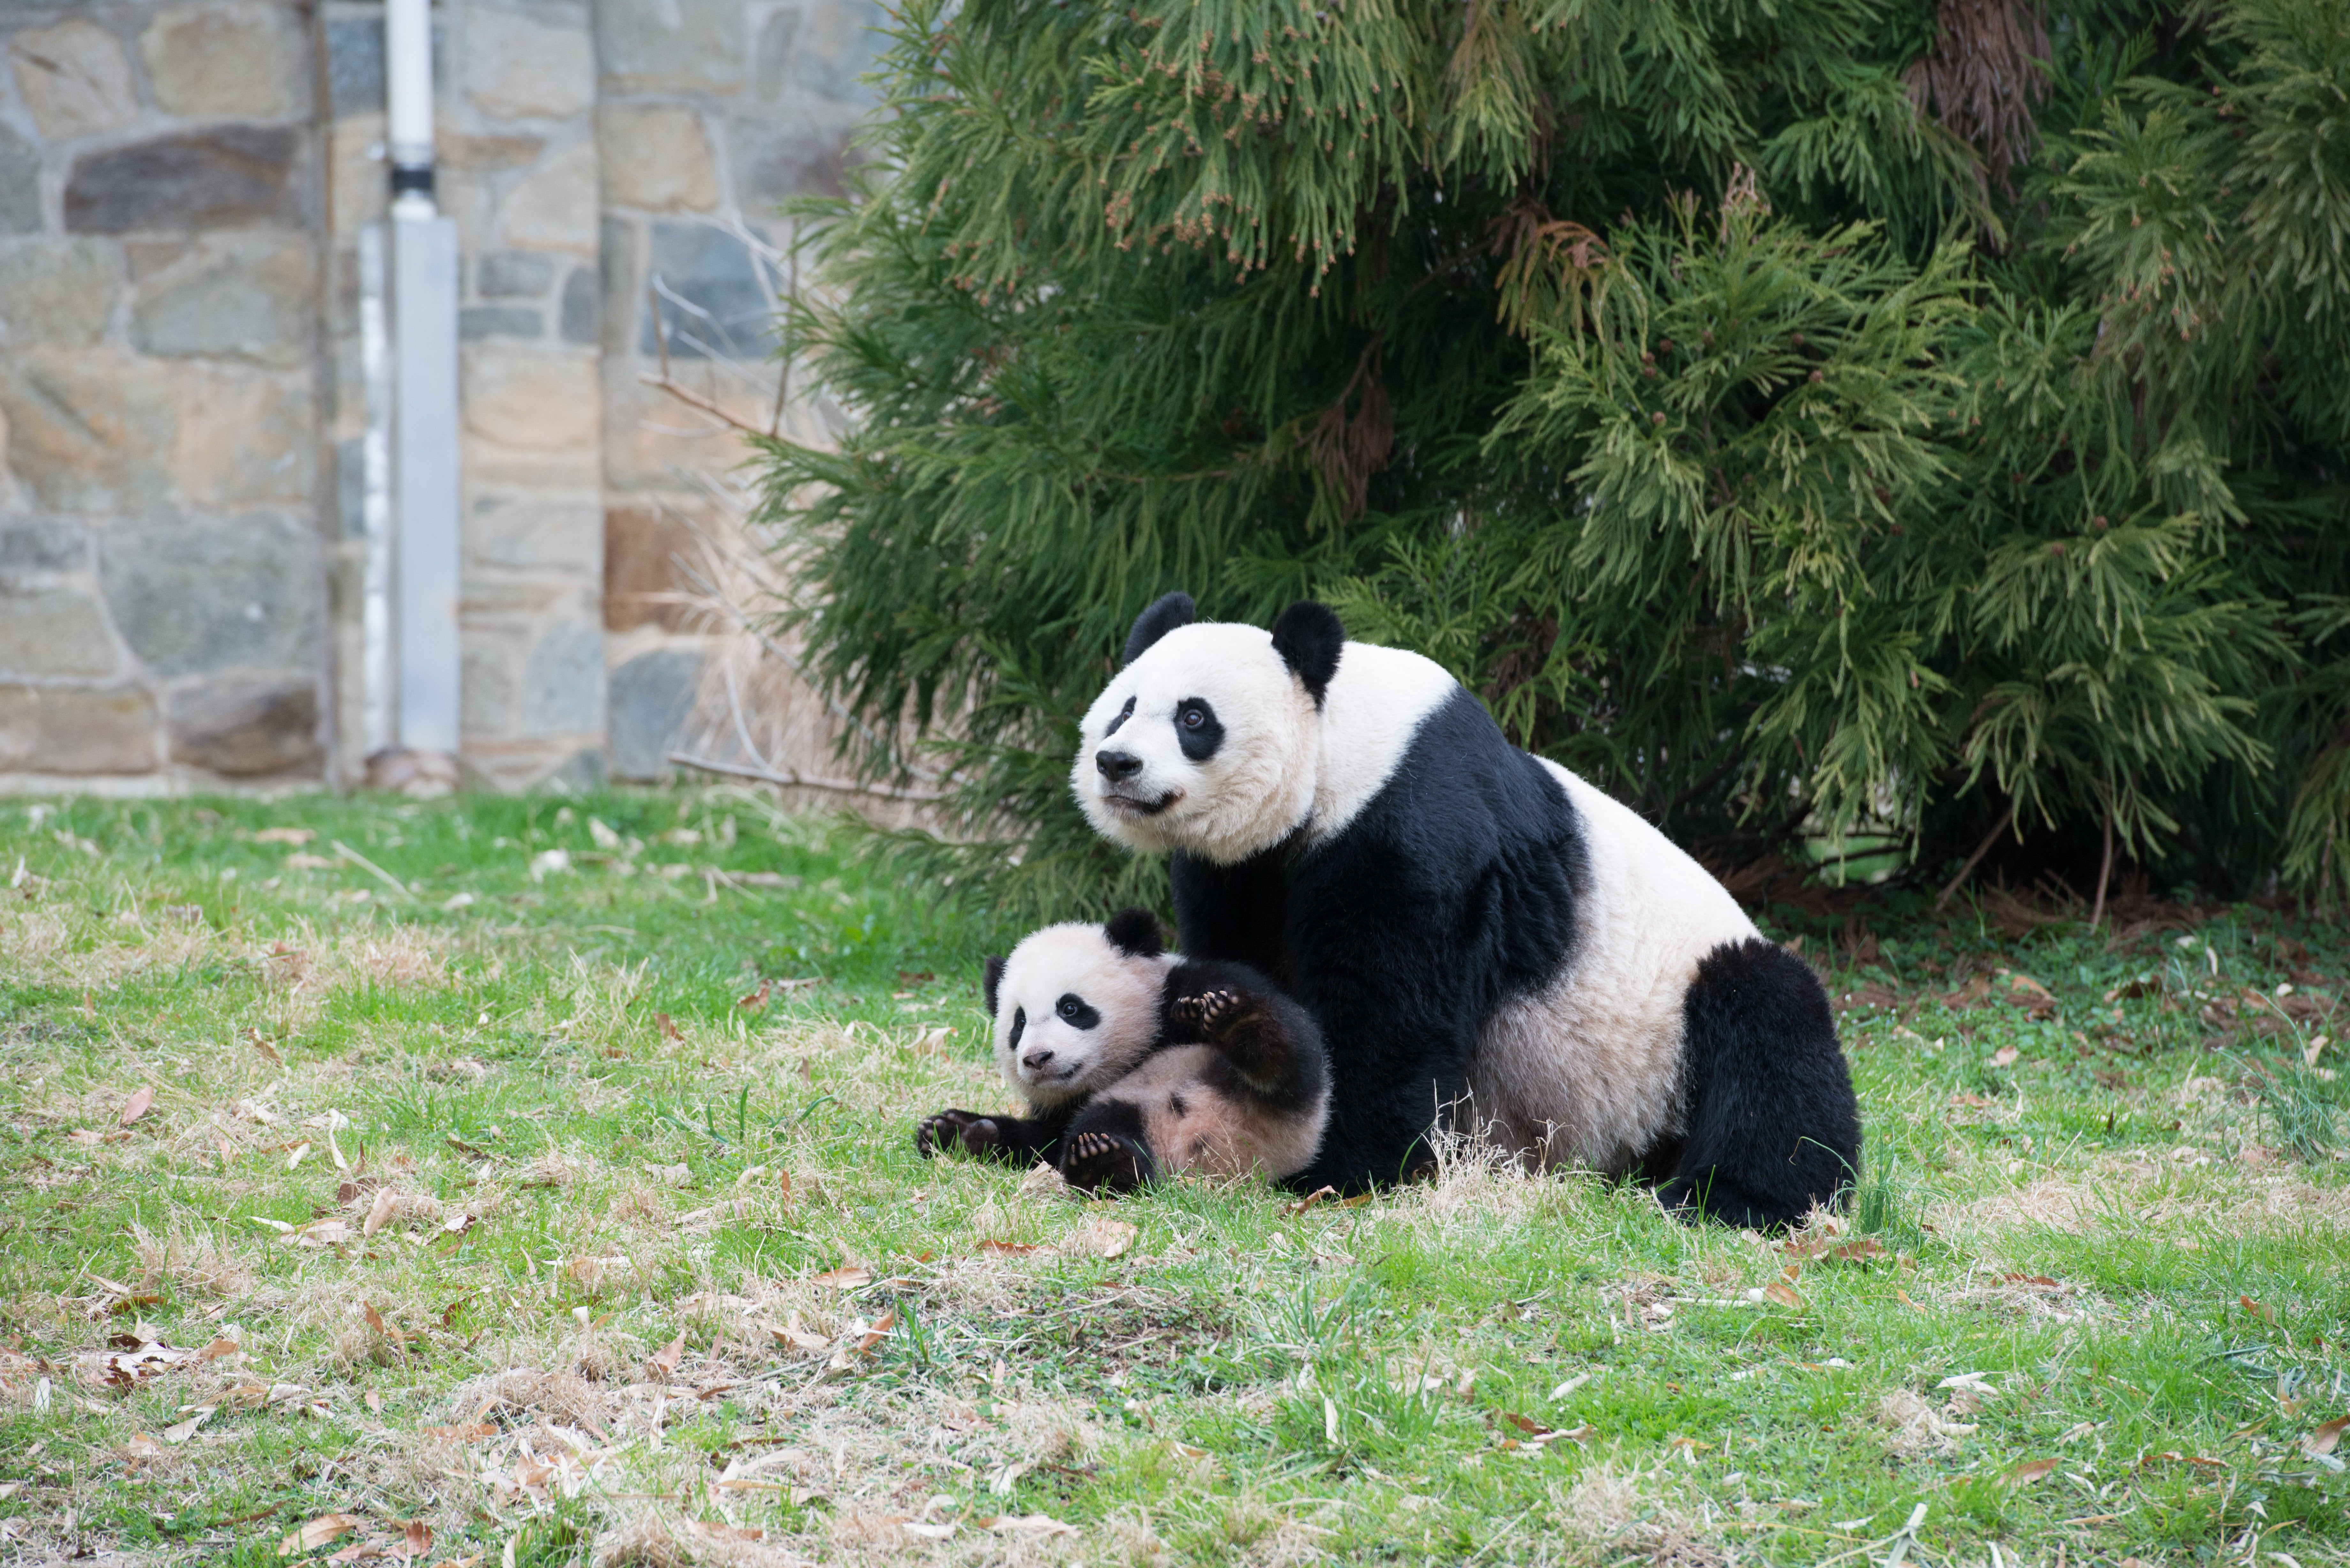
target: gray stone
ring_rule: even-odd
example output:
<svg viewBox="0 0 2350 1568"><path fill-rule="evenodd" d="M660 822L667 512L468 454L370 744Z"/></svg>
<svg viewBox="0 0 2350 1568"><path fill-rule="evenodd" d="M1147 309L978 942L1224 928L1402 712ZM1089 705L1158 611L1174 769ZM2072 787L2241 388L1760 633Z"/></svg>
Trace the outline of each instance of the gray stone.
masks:
<svg viewBox="0 0 2350 1568"><path fill-rule="evenodd" d="M597 271L585 267L574 268L567 280L560 303L560 333L565 341L581 345L595 345L599 339L598 305L599 281Z"/></svg>
<svg viewBox="0 0 2350 1568"><path fill-rule="evenodd" d="M319 739L319 701L316 679L296 673L239 670L176 690L166 697L164 707L172 759L229 776L253 776L315 767L324 756Z"/></svg>
<svg viewBox="0 0 2350 1568"><path fill-rule="evenodd" d="M299 242L273 243L259 239L210 254L193 266L181 269L141 294L133 310L132 342L142 352L167 357L234 358L279 368L294 368L305 362L309 322L316 308L307 245Z"/></svg>
<svg viewBox="0 0 2350 1568"><path fill-rule="evenodd" d="M5 417L8 466L43 505L59 511L130 511L160 504L169 494L170 467L179 428L177 400L152 363L101 349L36 349L0 356L0 414Z"/></svg>
<svg viewBox="0 0 2350 1568"><path fill-rule="evenodd" d="M794 53L795 77L802 87L824 98L864 109L877 101L873 87L858 78L872 70L888 41L880 29L889 26L888 13L870 0L846 0L818 8L799 37Z"/></svg>
<svg viewBox="0 0 2350 1568"><path fill-rule="evenodd" d="M518 733L527 738L598 732L603 728L605 703L605 673L602 628L593 623L564 623L552 628L532 650L525 666L520 713L515 716Z"/></svg>
<svg viewBox="0 0 2350 1568"><path fill-rule="evenodd" d="M292 9L274 0L244 0L234 5L171 8L156 17L141 33L140 45L153 100L167 113L192 118L234 116L252 119L277 119L296 108L295 79L306 51L292 26Z"/></svg>
<svg viewBox="0 0 2350 1568"><path fill-rule="evenodd" d="M110 247L98 241L60 240L18 244L0 251L0 350L39 344L85 348L96 343L105 331L118 289L118 265Z"/></svg>
<svg viewBox="0 0 2350 1568"><path fill-rule="evenodd" d="M0 124L0 234L36 233L42 226L39 187L40 151L5 126Z"/></svg>
<svg viewBox="0 0 2350 1568"><path fill-rule="evenodd" d="M291 127L224 126L213 130L165 136L81 156L74 161L65 192L66 227L75 233L112 234L239 226L259 223L297 223L303 216L292 171L299 148L298 132Z"/></svg>
<svg viewBox="0 0 2350 1568"><path fill-rule="evenodd" d="M743 0L594 0L594 27L598 61L606 94L735 92L744 85L748 42Z"/></svg>
<svg viewBox="0 0 2350 1568"><path fill-rule="evenodd" d="M606 107L597 116L597 137L601 163L603 202L606 205L662 212L707 211L718 204L719 188L715 154L702 115L690 107L657 104Z"/></svg>
<svg viewBox="0 0 2350 1568"><path fill-rule="evenodd" d="M19 523L0 529L0 572L75 572L83 568L88 560L88 534L77 521L58 520Z"/></svg>
<svg viewBox="0 0 2350 1568"><path fill-rule="evenodd" d="M481 110L495 119L566 119L592 106L596 79L589 42L582 26L552 26L526 16L474 4L469 9L463 52L467 93Z"/></svg>
<svg viewBox="0 0 2350 1568"><path fill-rule="evenodd" d="M772 14L762 29L756 51L754 71L755 92L760 99L772 101L782 95L789 82L792 52L802 17L796 7L785 7Z"/></svg>
<svg viewBox="0 0 2350 1568"><path fill-rule="evenodd" d="M175 364L144 361L151 376L159 367L175 371L166 389L179 413L179 429L172 452L172 473L183 501L194 506L228 509L258 504L316 506L320 400L307 382L234 362Z"/></svg>
<svg viewBox="0 0 2350 1568"><path fill-rule="evenodd" d="M10 41L9 53L18 93L42 135L54 142L116 131L138 119L140 108L128 59L116 37L96 23L75 16L46 28L19 33Z"/></svg>
<svg viewBox="0 0 2350 1568"><path fill-rule="evenodd" d="M314 544L304 528L263 517L224 524L128 526L101 536L100 581L116 625L136 653L161 676L209 673L237 666L299 667L310 663L317 651L319 587Z"/></svg>
<svg viewBox="0 0 2350 1568"><path fill-rule="evenodd" d="M612 773L620 779L635 781L666 781L673 771L666 757L675 745L693 701L702 659L697 652L664 649L639 655L612 671L609 679L610 750Z"/></svg>
<svg viewBox="0 0 2350 1568"><path fill-rule="evenodd" d="M847 171L852 166L854 126L784 125L762 121L743 121L733 126L730 137L737 199L742 206L755 213L792 196L806 194L837 196L844 192Z"/></svg>
<svg viewBox="0 0 2350 1568"><path fill-rule="evenodd" d="M699 224L662 223L653 226L650 270L666 290L659 302L659 329L652 309L647 309L639 352L652 357L660 351L659 330L666 329L671 358L764 358L773 348L778 288L767 266L743 242L726 231Z"/></svg>
<svg viewBox="0 0 2350 1568"><path fill-rule="evenodd" d="M526 252L504 251L492 253L481 258L477 269L477 292L483 298L536 297L545 295L554 279L555 265L550 257Z"/></svg>
<svg viewBox="0 0 2350 1568"><path fill-rule="evenodd" d="M636 226L624 219L606 216L599 223L598 274L602 303L601 320L605 340L602 348L607 355L617 357L627 354L629 324L636 318L634 303L637 296Z"/></svg>
<svg viewBox="0 0 2350 1568"><path fill-rule="evenodd" d="M366 495L365 445L363 438L353 438L338 442L334 448L338 514L344 537L355 540L366 537L365 499Z"/></svg>
<svg viewBox="0 0 2350 1568"><path fill-rule="evenodd" d="M0 592L0 670L14 676L42 678L101 677L114 674L119 659L99 606L84 594L49 589L19 594Z"/></svg>
<svg viewBox="0 0 2350 1568"><path fill-rule="evenodd" d="M540 313L536 309L515 306L474 306L463 309L460 314L460 337L464 341L476 341L495 336L526 338L536 338L543 335L544 327Z"/></svg>
<svg viewBox="0 0 2350 1568"><path fill-rule="evenodd" d="M156 713L152 697L140 690L98 691L0 685L0 772L22 771L76 774L142 774L158 768Z"/></svg>
<svg viewBox="0 0 2350 1568"><path fill-rule="evenodd" d="M333 114L338 117L357 113L383 112L387 106L383 23L380 17L330 18L325 25L329 98ZM437 80L440 28L434 28Z"/></svg>
<svg viewBox="0 0 2350 1568"><path fill-rule="evenodd" d="M581 794L593 793L606 786L609 774L604 757L599 752L583 750L537 783L536 788L561 794Z"/></svg>

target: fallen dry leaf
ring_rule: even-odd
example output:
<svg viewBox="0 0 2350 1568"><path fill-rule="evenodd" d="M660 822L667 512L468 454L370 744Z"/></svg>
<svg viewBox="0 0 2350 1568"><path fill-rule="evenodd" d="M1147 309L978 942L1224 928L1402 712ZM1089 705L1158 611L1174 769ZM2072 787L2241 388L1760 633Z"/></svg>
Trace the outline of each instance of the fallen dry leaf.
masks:
<svg viewBox="0 0 2350 1568"><path fill-rule="evenodd" d="M174 1444L183 1443L213 1416L215 1407L211 1406L195 1407L195 1412L190 1418L165 1429L163 1436L166 1441Z"/></svg>
<svg viewBox="0 0 2350 1568"><path fill-rule="evenodd" d="M681 1329L677 1337L667 1346L651 1358L651 1365L665 1376L675 1373L681 1361L685 1341L685 1333Z"/></svg>
<svg viewBox="0 0 2350 1568"><path fill-rule="evenodd" d="M993 1252L1010 1255L1025 1255L1043 1250L1039 1244L987 1240L979 1242L979 1250L984 1252Z"/></svg>
<svg viewBox="0 0 2350 1568"><path fill-rule="evenodd" d="M388 1324L373 1303L364 1303L363 1307L363 1317L371 1330L397 1346L404 1344L405 1334L395 1327Z"/></svg>
<svg viewBox="0 0 2350 1568"><path fill-rule="evenodd" d="M2277 1321L2274 1310L2247 1295L2240 1295L2240 1303L2247 1312L2265 1324L2272 1324Z"/></svg>
<svg viewBox="0 0 2350 1568"><path fill-rule="evenodd" d="M2000 1047L1991 1057L1991 1065L2004 1067L2009 1065L2018 1059L2020 1054L2017 1048L2012 1045Z"/></svg>
<svg viewBox="0 0 2350 1568"><path fill-rule="evenodd" d="M123 1107L119 1119L119 1125L126 1127L139 1119L150 1109L154 1097L152 1086L142 1086L130 1096Z"/></svg>
<svg viewBox="0 0 2350 1568"><path fill-rule="evenodd" d="M1078 1533L1076 1527L1042 1514L1001 1516L982 1521L983 1527L993 1532L1041 1537Z"/></svg>
<svg viewBox="0 0 2350 1568"><path fill-rule="evenodd" d="M2007 1473L2005 1479L2009 1484L2021 1487L2036 1482L2055 1469L2060 1462L2055 1459L2046 1459L2022 1462L2012 1468Z"/></svg>
<svg viewBox="0 0 2350 1568"><path fill-rule="evenodd" d="M463 1443L480 1440L497 1436L502 1429L492 1423L479 1422L470 1424L427 1426L418 1429L422 1435Z"/></svg>
<svg viewBox="0 0 2350 1568"><path fill-rule="evenodd" d="M1064 1252L1108 1260L1119 1257L1129 1250L1139 1236L1139 1228L1134 1224L1097 1215L1090 1218L1073 1233L1060 1249Z"/></svg>
<svg viewBox="0 0 2350 1568"><path fill-rule="evenodd" d="M860 1355L868 1355L888 1337L897 1325L897 1315L893 1308L888 1310L859 1335L854 1347L855 1353Z"/></svg>
<svg viewBox="0 0 2350 1568"><path fill-rule="evenodd" d="M312 1520L290 1532L280 1542L277 1554L284 1556L312 1551L360 1526L362 1521L355 1516L342 1513L329 1513Z"/></svg>
<svg viewBox="0 0 2350 1568"><path fill-rule="evenodd" d="M1794 1310L1804 1310L1804 1303L1799 1293L1785 1280L1773 1280L1763 1287L1763 1293L1766 1298Z"/></svg>
<svg viewBox="0 0 2350 1568"><path fill-rule="evenodd" d="M681 1043L684 1037L682 1032L670 1014L657 1012L655 1018L661 1038L671 1043Z"/></svg>
<svg viewBox="0 0 2350 1568"><path fill-rule="evenodd" d="M397 1199L397 1193L392 1188L386 1187L378 1189L362 1225L361 1233L363 1237L372 1237L389 1219Z"/></svg>
<svg viewBox="0 0 2350 1568"><path fill-rule="evenodd" d="M390 1548L395 1555L413 1560L424 1554L430 1548L434 1536L431 1528L421 1520L411 1520L403 1525L402 1538Z"/></svg>
<svg viewBox="0 0 2350 1568"><path fill-rule="evenodd" d="M253 836L255 843L275 843L298 846L311 842L316 836L315 831L305 827L276 826L258 830Z"/></svg>
<svg viewBox="0 0 2350 1568"><path fill-rule="evenodd" d="M1337 1189L1326 1185L1315 1189L1295 1203L1284 1207L1283 1212L1284 1216L1295 1216L1314 1207L1326 1199L1335 1199L1338 1195Z"/></svg>
<svg viewBox="0 0 2350 1568"><path fill-rule="evenodd" d="M754 1012L764 1008L773 993L775 983L771 978L763 981L757 990L736 999L735 1006L739 1009Z"/></svg>
<svg viewBox="0 0 2350 1568"><path fill-rule="evenodd" d="M865 1265L850 1263L815 1276L813 1282L841 1291L855 1290L869 1284L873 1278L872 1271Z"/></svg>
<svg viewBox="0 0 2350 1568"><path fill-rule="evenodd" d="M776 1343L793 1349L807 1352L822 1351L829 1346L830 1341L821 1335L807 1332L797 1325L797 1320L795 1316L791 1324L779 1327L770 1325L770 1334Z"/></svg>
<svg viewBox="0 0 2350 1568"><path fill-rule="evenodd" d="M2303 1452L2312 1457L2321 1457L2334 1452L2345 1429L2350 1429L2350 1417L2343 1417L2329 1421L2316 1428L2301 1440L2301 1447Z"/></svg>

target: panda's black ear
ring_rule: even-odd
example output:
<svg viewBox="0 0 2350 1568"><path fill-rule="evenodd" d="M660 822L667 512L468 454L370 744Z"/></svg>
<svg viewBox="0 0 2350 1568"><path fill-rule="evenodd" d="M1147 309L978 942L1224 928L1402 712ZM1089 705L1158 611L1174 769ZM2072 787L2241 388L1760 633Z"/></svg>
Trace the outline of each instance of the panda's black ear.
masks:
<svg viewBox="0 0 2350 1568"><path fill-rule="evenodd" d="M1196 618L1196 605L1190 595L1180 590L1163 596L1144 610L1133 625L1124 648L1122 664L1130 664L1150 647L1170 631L1191 623Z"/></svg>
<svg viewBox="0 0 2350 1568"><path fill-rule="evenodd" d="M1000 955L992 955L985 958L983 965L983 996L986 1011L992 1020L996 1015L1000 986L1006 966L1006 957Z"/></svg>
<svg viewBox="0 0 2350 1568"><path fill-rule="evenodd" d="M1319 602L1302 600L1292 604L1278 616L1272 628L1273 647L1319 706L1338 665L1346 638L1344 627L1336 612Z"/></svg>
<svg viewBox="0 0 2350 1568"><path fill-rule="evenodd" d="M1123 954L1131 958L1156 958L1164 951L1163 934L1157 916L1148 909L1128 907L1113 915L1106 924L1105 929L1110 942Z"/></svg>

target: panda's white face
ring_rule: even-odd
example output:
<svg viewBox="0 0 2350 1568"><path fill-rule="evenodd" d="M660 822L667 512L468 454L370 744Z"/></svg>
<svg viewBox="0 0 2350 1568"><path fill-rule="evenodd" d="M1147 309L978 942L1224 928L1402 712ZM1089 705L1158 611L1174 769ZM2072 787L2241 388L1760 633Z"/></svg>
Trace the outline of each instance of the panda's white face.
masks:
<svg viewBox="0 0 2350 1568"><path fill-rule="evenodd" d="M998 1071L1033 1104L1048 1105L1092 1093L1116 1081L1149 1053L1159 1037L1160 993L1166 973L1176 961L1164 954L1144 956L1120 951L1099 924L1075 922L1046 927L1030 934L1011 952L995 988L993 1031Z"/></svg>
<svg viewBox="0 0 2350 1568"><path fill-rule="evenodd" d="M1313 809L1319 742L1317 705L1261 628L1240 624L1202 623L1180 627L1160 637L1110 682L1087 713L1071 783L1080 804L1098 832L1132 848L1148 851L1184 850L1223 864L1236 863L1282 841Z"/></svg>

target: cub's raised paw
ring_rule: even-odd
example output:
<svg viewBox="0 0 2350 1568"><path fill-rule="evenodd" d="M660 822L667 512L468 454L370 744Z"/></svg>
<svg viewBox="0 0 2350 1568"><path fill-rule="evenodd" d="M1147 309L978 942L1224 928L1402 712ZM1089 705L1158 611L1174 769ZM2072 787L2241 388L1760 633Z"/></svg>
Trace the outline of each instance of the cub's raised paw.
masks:
<svg viewBox="0 0 2350 1568"><path fill-rule="evenodd" d="M1170 1010L1171 1021L1184 1029L1198 1031L1204 1036L1212 1035L1217 1024L1240 1007L1243 1000L1238 993L1229 991L1216 991L1176 999Z"/></svg>
<svg viewBox="0 0 2350 1568"><path fill-rule="evenodd" d="M1070 1185L1091 1191L1129 1191L1142 1185L1149 1179L1153 1167L1148 1150L1116 1134L1089 1131L1072 1135L1062 1163L1062 1176Z"/></svg>
<svg viewBox="0 0 2350 1568"><path fill-rule="evenodd" d="M993 1152L1002 1143L1002 1132L993 1117L958 1109L949 1109L924 1119L917 1127L917 1151L926 1158L942 1150L976 1154Z"/></svg>

